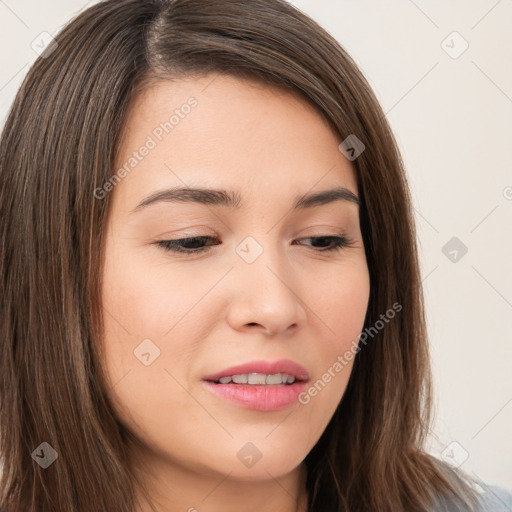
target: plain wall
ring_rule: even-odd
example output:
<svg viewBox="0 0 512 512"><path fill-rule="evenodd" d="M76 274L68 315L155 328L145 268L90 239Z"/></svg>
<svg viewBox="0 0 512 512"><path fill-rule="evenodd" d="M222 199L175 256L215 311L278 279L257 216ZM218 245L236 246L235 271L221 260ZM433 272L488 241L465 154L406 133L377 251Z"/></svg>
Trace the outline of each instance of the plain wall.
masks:
<svg viewBox="0 0 512 512"><path fill-rule="evenodd" d="M446 2L399 0L385 2L364 0L294 0L290 2L314 18L338 40L358 63L374 90L393 129L404 158L415 207L437 402L436 424L430 441L430 451L488 483L497 483L512 489L512 371L512 128L512 2L489 0ZM94 3L77 0L1 0L0 5L0 121L2 126L20 83L37 56L33 48L42 32L55 35L70 18ZM468 253L462 254L463 243Z"/></svg>

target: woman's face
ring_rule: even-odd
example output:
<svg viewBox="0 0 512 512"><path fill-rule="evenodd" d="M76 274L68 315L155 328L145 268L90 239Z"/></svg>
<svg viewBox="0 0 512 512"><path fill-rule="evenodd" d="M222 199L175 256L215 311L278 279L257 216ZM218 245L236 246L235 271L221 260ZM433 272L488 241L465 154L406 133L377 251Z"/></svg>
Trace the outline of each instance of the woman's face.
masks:
<svg viewBox="0 0 512 512"><path fill-rule="evenodd" d="M341 141L317 112L300 98L236 78L210 75L202 78L161 82L135 99L126 119L124 136L117 156L116 179L94 194L112 193L112 209L108 220L103 290L105 324L104 361L111 387L110 396L119 420L144 443L147 460L180 471L207 476L228 474L239 480L255 480L284 475L297 468L322 435L344 393L354 363L343 355L354 348L363 327L369 296L369 277L356 202L340 198L295 208L294 204L300 196L343 187L358 196L356 177L350 163L337 148ZM252 384L206 384L204 377L254 360L272 362L286 359L301 365L309 375L308 382L293 385L294 392L284 386L247 389ZM180 200L160 199L138 206L154 194L176 187L222 189L240 199L237 207L214 201L201 203L190 194ZM174 252L159 242L194 237L212 237L180 243L185 252ZM218 388L245 390L238 402L213 391ZM341 235L352 242L329 252Z"/></svg>

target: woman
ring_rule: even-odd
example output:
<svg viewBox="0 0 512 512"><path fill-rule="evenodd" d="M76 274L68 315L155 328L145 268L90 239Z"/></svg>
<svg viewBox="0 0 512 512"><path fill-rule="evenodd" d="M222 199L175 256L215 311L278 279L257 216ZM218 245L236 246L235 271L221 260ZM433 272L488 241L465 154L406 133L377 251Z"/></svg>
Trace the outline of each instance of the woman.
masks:
<svg viewBox="0 0 512 512"><path fill-rule="evenodd" d="M68 25L31 69L18 94L4 128L0 149L2 345L0 387L1 458L0 502L6 511L161 511L165 510L370 511L507 510L512 496L498 487L479 495L472 479L424 452L424 441L430 425L431 392L426 334L411 203L403 165L388 124L366 80L340 45L312 20L283 0L108 1L92 6Z"/></svg>

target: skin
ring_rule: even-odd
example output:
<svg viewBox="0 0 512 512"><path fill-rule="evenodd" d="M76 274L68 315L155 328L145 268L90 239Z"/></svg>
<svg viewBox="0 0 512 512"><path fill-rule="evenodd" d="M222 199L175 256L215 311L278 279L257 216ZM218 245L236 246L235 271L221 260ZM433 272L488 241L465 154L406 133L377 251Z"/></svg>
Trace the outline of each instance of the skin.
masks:
<svg viewBox="0 0 512 512"><path fill-rule="evenodd" d="M238 406L205 390L201 377L233 365L257 359L274 360L287 357L308 369L311 385L354 343L363 328L370 292L369 273L360 229L358 204L342 200L296 212L290 210L296 196L342 185L358 195L356 176L352 165L338 149L341 139L331 131L323 117L299 96L233 77L208 75L203 77L160 82L134 99L125 121L125 130L117 156L117 170L144 143L155 128L193 95L199 103L111 191L112 207L107 223L103 285L105 324L103 361L110 384L109 397L118 420L139 439L141 446L133 446L129 454L160 511L263 512L306 510L304 459L320 438L344 393L353 365L352 360L307 404L296 403L279 411L261 412ZM232 212L227 207L179 202L162 202L131 212L149 194L175 185L221 188L241 193L242 209ZM178 255L155 245L156 241L210 235L222 242L197 255ZM240 257L235 248L249 235L264 249L261 255L250 265ZM337 251L321 252L323 245L308 236L336 236L342 231L353 243ZM145 338L159 348L160 356L146 367L133 353ZM245 467L236 454L249 441L263 454L253 467ZM140 498L137 512L151 510Z"/></svg>

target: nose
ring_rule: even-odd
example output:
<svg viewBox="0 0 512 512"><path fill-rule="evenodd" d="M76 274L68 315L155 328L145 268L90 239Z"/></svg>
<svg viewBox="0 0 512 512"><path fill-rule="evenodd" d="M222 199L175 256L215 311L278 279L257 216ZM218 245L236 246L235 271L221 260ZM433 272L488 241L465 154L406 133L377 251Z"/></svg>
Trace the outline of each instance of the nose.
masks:
<svg viewBox="0 0 512 512"><path fill-rule="evenodd" d="M255 331L259 330L269 335L275 335L294 331L303 326L307 318L304 300L302 296L305 292L300 285L300 268L293 269L283 263L283 257L279 257L274 250L271 256L271 249L266 249L258 259L250 264L242 260L238 261L232 273L233 289L228 314L228 321L232 328L241 331Z"/></svg>

